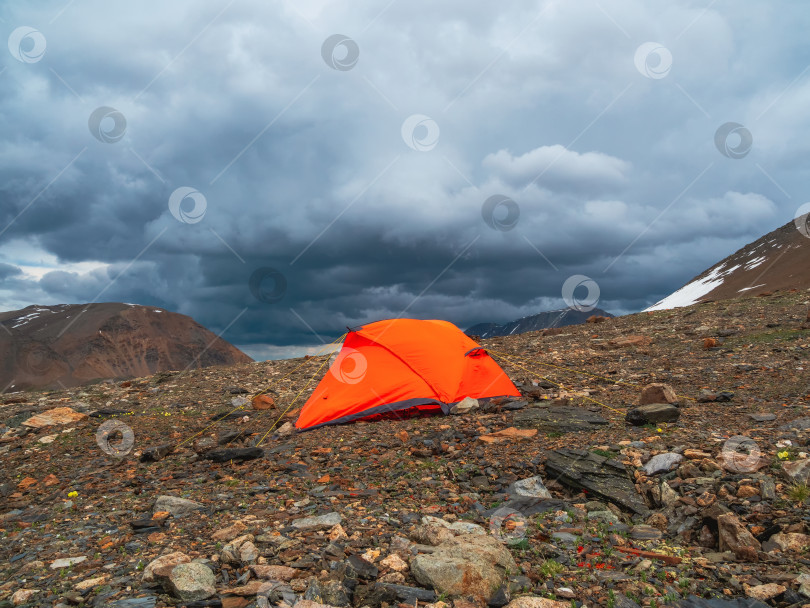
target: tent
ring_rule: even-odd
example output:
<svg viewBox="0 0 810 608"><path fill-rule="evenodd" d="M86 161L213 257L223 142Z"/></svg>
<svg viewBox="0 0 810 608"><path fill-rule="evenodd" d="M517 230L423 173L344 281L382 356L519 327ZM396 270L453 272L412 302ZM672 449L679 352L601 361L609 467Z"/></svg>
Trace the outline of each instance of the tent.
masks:
<svg viewBox="0 0 810 608"><path fill-rule="evenodd" d="M482 398L501 396L520 396L519 392L500 367L484 350L451 322L437 320L392 319L375 322L349 331L341 349L325 375L303 407L296 423L298 429L311 429L326 425L346 423L367 417L414 409L421 412L449 412L451 406L467 397Z"/></svg>

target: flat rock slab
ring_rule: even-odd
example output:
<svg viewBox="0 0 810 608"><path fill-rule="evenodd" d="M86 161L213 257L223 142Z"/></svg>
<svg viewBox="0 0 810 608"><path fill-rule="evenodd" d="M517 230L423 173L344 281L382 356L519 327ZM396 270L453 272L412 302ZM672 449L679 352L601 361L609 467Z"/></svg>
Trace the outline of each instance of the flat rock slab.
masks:
<svg viewBox="0 0 810 608"><path fill-rule="evenodd" d="M518 426L525 428L534 428L546 432L558 432L562 433L583 431L590 432L608 424L608 420L597 414L586 409L568 406L551 406L525 409L517 412L512 421Z"/></svg>
<svg viewBox="0 0 810 608"><path fill-rule="evenodd" d="M259 447L250 447L248 448L235 448L212 450L203 454L202 458L216 462L243 461L261 458L264 453L263 449Z"/></svg>
<svg viewBox="0 0 810 608"><path fill-rule="evenodd" d="M164 495L159 497L156 501L153 511L154 513L167 511L174 516L181 516L196 511L205 510L205 506L198 502L173 496L168 496Z"/></svg>
<svg viewBox="0 0 810 608"><path fill-rule="evenodd" d="M341 523L342 519L341 515L335 511L324 515L315 516L297 519L292 522L292 526L300 530L307 530L329 528Z"/></svg>
<svg viewBox="0 0 810 608"><path fill-rule="evenodd" d="M653 475L671 470L676 465L680 464L685 458L680 454L669 452L653 456L643 467L644 472L648 475Z"/></svg>
<svg viewBox="0 0 810 608"><path fill-rule="evenodd" d="M75 422L88 418L87 414L77 412L71 408L67 407L59 407L35 415L22 422L23 425L30 428L43 428L48 426L69 424Z"/></svg>
<svg viewBox="0 0 810 608"><path fill-rule="evenodd" d="M655 403L636 407L628 411L625 417L626 421L635 426L640 426L646 424L654 424L666 422L674 422L678 420L681 414L680 409L670 404Z"/></svg>
<svg viewBox="0 0 810 608"><path fill-rule="evenodd" d="M773 421L778 417L774 414L770 413L753 413L748 416L756 422L762 422Z"/></svg>
<svg viewBox="0 0 810 608"><path fill-rule="evenodd" d="M583 489L595 496L614 503L641 515L648 515L650 510L638 494L626 468L622 463L587 451L568 449L560 449L552 452L548 455L545 465L547 479L555 479L561 483L577 489Z"/></svg>
<svg viewBox="0 0 810 608"><path fill-rule="evenodd" d="M524 517L529 517L536 514L552 511L567 510L572 506L561 499L545 499L530 497L518 497L510 500L497 507L484 512L483 516L490 517L499 510L508 509L521 513Z"/></svg>

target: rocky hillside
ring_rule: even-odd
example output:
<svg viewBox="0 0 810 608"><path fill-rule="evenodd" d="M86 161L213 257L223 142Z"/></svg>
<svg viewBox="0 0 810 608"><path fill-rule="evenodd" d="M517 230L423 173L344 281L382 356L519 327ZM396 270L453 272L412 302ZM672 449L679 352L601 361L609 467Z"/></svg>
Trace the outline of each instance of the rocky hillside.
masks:
<svg viewBox="0 0 810 608"><path fill-rule="evenodd" d="M807 221L809 216L804 216L804 222L792 221L739 250L700 274L674 293L646 310L660 310L690 305L699 302L737 298L764 293L794 289L803 290L810 288L810 227Z"/></svg>
<svg viewBox="0 0 810 608"><path fill-rule="evenodd" d="M249 357L187 316L174 313L159 308L117 303L79 305L31 306L21 310L0 313L0 387L7 392L21 389L70 387L100 379L120 379L145 376L162 371L252 362Z"/></svg>
<svg viewBox="0 0 810 608"><path fill-rule="evenodd" d="M342 606L452 608L663 607L798 607L810 604L810 458L810 293L805 291L723 301L615 318L600 323L484 340L484 345L523 391L522 398L471 404L460 415L382 420L296 433L289 424L316 382L324 357L212 367L51 392L6 394L0 409L0 605L147 608L155 606L290 607ZM271 393L251 400L269 382Z"/></svg>
<svg viewBox="0 0 810 608"><path fill-rule="evenodd" d="M550 328L554 328L585 323L586 319L592 316L614 317L612 314L598 308L592 309L586 313L570 308L549 311L529 316L501 325L493 323L479 323L465 330L466 335L488 338L520 334Z"/></svg>

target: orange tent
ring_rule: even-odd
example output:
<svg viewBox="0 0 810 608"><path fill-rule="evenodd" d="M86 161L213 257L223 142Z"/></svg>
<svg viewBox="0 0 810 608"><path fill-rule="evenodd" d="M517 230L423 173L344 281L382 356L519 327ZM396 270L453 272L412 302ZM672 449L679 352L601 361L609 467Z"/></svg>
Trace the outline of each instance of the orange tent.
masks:
<svg viewBox="0 0 810 608"><path fill-rule="evenodd" d="M520 396L519 392L500 367L482 348L451 323L439 320L392 319L375 322L350 331L347 335L340 351L328 371L304 406L296 423L298 429L312 429L324 425L345 423L367 417L410 409L448 413L452 405L467 397L482 398L501 396Z"/></svg>

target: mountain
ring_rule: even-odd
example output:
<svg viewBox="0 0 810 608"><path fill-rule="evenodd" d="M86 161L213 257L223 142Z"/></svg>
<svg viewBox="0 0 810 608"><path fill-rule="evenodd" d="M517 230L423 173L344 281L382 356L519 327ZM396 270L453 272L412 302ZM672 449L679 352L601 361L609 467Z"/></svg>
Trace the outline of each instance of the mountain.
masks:
<svg viewBox="0 0 810 608"><path fill-rule="evenodd" d="M792 221L747 245L705 271L672 294L650 307L646 311L668 309L686 306L699 302L729 299L769 292L794 289L801 290L810 289L810 244L808 219L806 215L796 221Z"/></svg>
<svg viewBox="0 0 810 608"><path fill-rule="evenodd" d="M565 309L545 312L529 316L501 325L493 323L479 323L465 330L466 335L488 338L518 334L550 328L574 325L584 323L589 316L597 316L613 317L612 314L598 308L586 312L582 312L569 308Z"/></svg>
<svg viewBox="0 0 810 608"><path fill-rule="evenodd" d="M21 310L0 313L0 391L77 386L98 379L141 377L163 371L251 362L251 358L189 317L158 308L119 303L85 304L46 306L33 305Z"/></svg>

